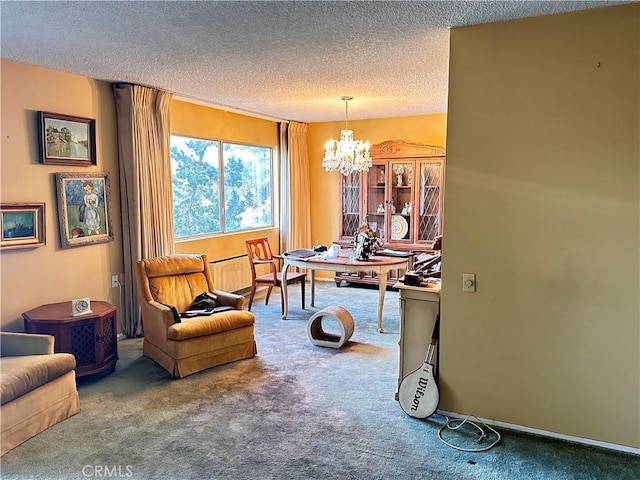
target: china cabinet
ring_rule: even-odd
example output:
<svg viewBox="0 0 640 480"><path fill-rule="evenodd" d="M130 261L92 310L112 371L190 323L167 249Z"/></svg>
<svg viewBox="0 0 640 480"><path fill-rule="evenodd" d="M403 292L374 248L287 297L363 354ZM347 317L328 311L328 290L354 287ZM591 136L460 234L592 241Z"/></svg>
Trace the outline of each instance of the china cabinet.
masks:
<svg viewBox="0 0 640 480"><path fill-rule="evenodd" d="M369 171L361 173L355 172L341 178L340 190L341 194L340 204L339 245L349 246L359 225L366 219L388 249L415 253L431 251L431 245L437 235L442 234L445 151L440 147L397 141L386 141L371 147L370 152L373 164ZM341 280L358 281L350 276L337 274L335 279L338 284ZM371 278L360 278L365 283L372 283Z"/></svg>

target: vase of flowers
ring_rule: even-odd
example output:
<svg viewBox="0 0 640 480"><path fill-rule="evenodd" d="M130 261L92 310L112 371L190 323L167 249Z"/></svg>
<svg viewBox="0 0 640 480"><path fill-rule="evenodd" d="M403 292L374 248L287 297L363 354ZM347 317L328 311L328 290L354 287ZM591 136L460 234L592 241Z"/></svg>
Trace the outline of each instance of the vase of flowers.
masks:
<svg viewBox="0 0 640 480"><path fill-rule="evenodd" d="M354 249L352 255L350 256L350 260L367 261L374 252L378 250L378 247L383 247L383 245L379 238L377 233L371 227L365 217L364 221L355 233L354 242Z"/></svg>

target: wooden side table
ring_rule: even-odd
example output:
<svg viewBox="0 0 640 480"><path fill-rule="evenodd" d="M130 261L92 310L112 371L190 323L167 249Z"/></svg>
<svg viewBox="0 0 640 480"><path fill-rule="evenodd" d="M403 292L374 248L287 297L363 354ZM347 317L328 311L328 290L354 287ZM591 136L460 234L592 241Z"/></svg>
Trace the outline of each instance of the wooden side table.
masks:
<svg viewBox="0 0 640 480"><path fill-rule="evenodd" d="M29 333L47 334L55 336L54 352L64 352L73 354L76 359L76 376L80 377L103 372L108 369L114 373L118 358L117 351L117 320L116 307L104 301L91 301L91 313L79 316L72 316L71 301L44 305L23 313L25 331Z"/></svg>

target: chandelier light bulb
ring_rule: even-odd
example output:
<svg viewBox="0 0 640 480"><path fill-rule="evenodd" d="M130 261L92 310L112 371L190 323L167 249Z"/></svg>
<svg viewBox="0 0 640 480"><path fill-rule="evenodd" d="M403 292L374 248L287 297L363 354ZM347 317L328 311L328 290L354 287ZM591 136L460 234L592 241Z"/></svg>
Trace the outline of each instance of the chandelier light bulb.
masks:
<svg viewBox="0 0 640 480"><path fill-rule="evenodd" d="M346 176L353 172L357 172L368 171L372 164L369 151L370 145L368 141L354 140L352 130L348 129L348 101L354 97L341 97L345 102L346 119L345 129L341 130L340 140L336 141L331 138L325 145L325 153L322 164L326 171L331 172L338 171Z"/></svg>

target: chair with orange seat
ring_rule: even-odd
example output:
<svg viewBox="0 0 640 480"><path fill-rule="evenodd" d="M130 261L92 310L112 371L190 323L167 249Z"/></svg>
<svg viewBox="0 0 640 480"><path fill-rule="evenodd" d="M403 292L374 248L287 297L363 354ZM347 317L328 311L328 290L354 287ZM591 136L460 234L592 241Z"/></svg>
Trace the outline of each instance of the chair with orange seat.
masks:
<svg viewBox="0 0 640 480"><path fill-rule="evenodd" d="M250 312L257 286L268 286L264 305L268 305L269 298L273 287L280 287L281 307L282 314L284 314L284 299L282 293L282 275L275 261L283 257L273 254L267 237L250 240L245 240L246 247L251 268L252 278L252 283L248 307ZM289 271L287 274L286 284L289 285L297 283L301 283L301 297L302 309L305 309L305 293L306 273L294 272ZM268 265L269 269L268 273L259 274L259 269L261 265Z"/></svg>

